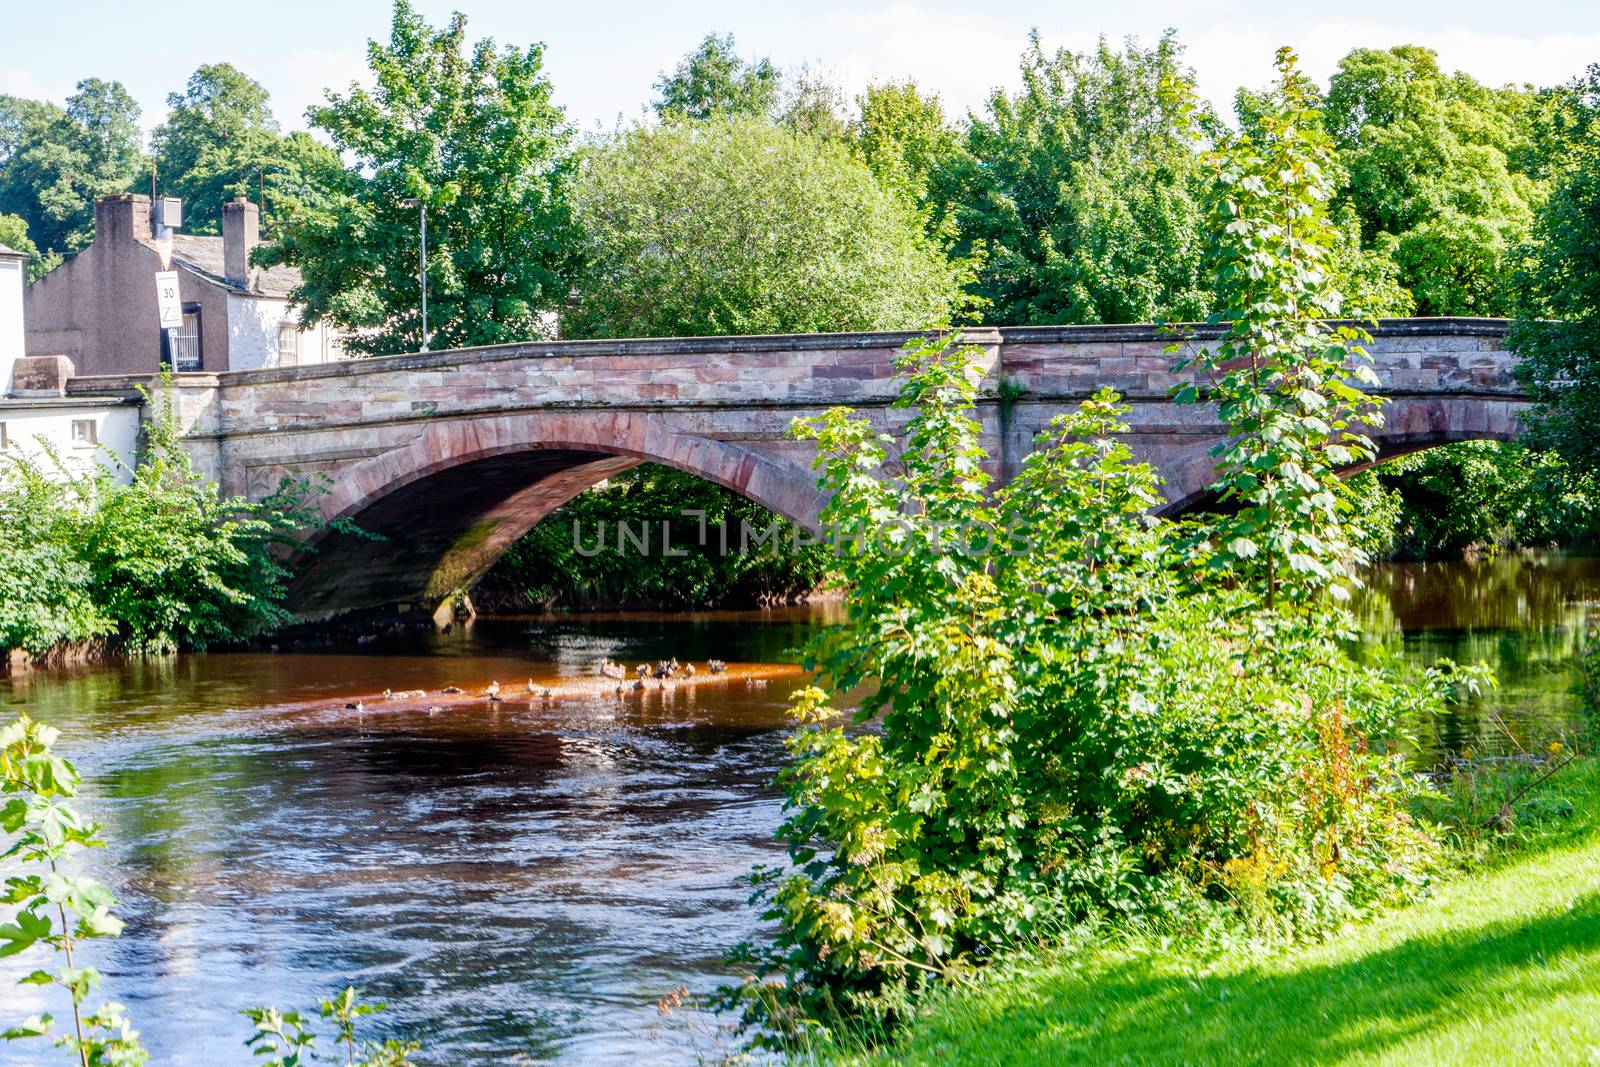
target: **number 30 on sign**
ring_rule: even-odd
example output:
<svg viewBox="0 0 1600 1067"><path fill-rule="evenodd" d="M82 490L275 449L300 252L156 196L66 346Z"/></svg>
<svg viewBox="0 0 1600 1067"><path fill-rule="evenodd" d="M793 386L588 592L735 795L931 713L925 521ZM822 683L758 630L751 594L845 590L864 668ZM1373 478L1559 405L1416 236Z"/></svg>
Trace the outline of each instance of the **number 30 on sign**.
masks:
<svg viewBox="0 0 1600 1067"><path fill-rule="evenodd" d="M155 273L160 325L162 329L181 327L182 313L178 273L171 271Z"/></svg>

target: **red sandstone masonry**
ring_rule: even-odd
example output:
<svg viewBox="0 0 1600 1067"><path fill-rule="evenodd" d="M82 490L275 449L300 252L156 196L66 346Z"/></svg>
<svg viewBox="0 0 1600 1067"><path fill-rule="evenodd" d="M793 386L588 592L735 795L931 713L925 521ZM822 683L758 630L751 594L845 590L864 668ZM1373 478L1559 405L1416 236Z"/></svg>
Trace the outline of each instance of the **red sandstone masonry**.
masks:
<svg viewBox="0 0 1600 1067"><path fill-rule="evenodd" d="M382 550L331 540L302 566L297 605L310 614L422 598L426 578L440 561L406 556L410 545L447 543L483 521L495 527L483 544L501 547L581 487L639 458L667 463L732 486L803 524L813 525L822 505L808 447L790 439L791 419L845 403L893 433L910 415L889 406L896 394L891 364L907 333L530 344L402 356L291 370L180 376L175 389L190 448L200 468L241 491L267 493L290 468L326 471L336 486L319 504L327 515L360 518L379 505L404 518ZM1213 413L1202 407L1174 407L1166 396L1184 377L1172 373L1167 335L1147 326L978 329L970 339L982 348L980 420L993 469L1012 471L1050 418L1106 385L1126 394L1134 451L1163 470L1174 508L1201 499L1212 474L1208 450L1222 434ZM1503 321L1397 320L1380 324L1370 349L1383 389L1396 396L1374 438L1385 456L1453 439L1514 437L1524 403L1503 345ZM480 510L432 507L411 486L430 474L445 477ZM70 395L131 395L138 378L78 378L67 383ZM565 471L492 462L543 450L566 450ZM464 580L491 560L482 553L451 551L445 571ZM1002 406L997 397L1002 379L1022 393ZM528 469L533 483L505 481Z"/></svg>

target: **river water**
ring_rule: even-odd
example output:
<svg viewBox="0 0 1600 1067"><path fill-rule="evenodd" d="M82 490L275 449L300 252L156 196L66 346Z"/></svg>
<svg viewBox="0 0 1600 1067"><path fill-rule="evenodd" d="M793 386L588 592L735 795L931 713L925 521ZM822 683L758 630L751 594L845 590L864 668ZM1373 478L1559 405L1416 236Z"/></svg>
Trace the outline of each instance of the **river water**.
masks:
<svg viewBox="0 0 1600 1067"><path fill-rule="evenodd" d="M689 1063L715 1058L725 1039L705 1016L658 1015L657 1000L681 986L704 993L726 978L720 952L758 929L738 877L778 854L769 839L781 811L769 782L781 759L786 696L801 678L790 653L834 609L821 607L768 612L600 616L484 621L455 634L401 637L349 651L203 654L0 680L5 717L20 708L63 728L61 747L87 776L86 801L112 845L89 862L123 897L124 937L94 946L111 995L126 1002L159 1064L223 1067L248 1063L242 1009L262 1004L306 1010L350 981L391 1004L372 1032L426 1040L420 1063ZM1484 563L1394 566L1378 570L1360 611L1370 642L1424 663L1441 656L1490 662L1503 685L1479 704L1423 730L1429 751L1504 748L1508 736L1539 737L1572 717L1570 659L1600 600L1600 560L1517 556ZM631 663L674 656L702 664L694 683L619 694L592 669L602 656ZM0 960L0 1025L48 1005L10 983L39 963ZM43 1049L0 1045L0 1065L38 1063ZM728 673L708 678L702 665L711 656L731 662ZM382 690L427 690L427 698L379 700ZM528 693L528 681L568 693L550 701ZM480 695L492 680L505 687L499 703Z"/></svg>

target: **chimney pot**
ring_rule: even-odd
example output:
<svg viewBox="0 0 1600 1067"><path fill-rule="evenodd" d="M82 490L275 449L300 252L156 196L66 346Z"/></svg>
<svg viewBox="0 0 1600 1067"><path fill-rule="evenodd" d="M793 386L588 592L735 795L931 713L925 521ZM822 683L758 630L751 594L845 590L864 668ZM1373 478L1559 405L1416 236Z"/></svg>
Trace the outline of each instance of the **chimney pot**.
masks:
<svg viewBox="0 0 1600 1067"><path fill-rule="evenodd" d="M256 270L249 265L250 252L259 244L259 207L242 196L223 204L222 212L223 247L224 257L224 276L229 283L248 289L252 289Z"/></svg>

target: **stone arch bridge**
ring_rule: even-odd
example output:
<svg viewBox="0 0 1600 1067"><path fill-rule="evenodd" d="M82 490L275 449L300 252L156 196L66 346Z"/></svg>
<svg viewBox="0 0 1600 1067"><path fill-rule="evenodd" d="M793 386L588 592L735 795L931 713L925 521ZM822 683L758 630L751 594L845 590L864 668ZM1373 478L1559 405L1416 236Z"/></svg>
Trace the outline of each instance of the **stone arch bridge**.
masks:
<svg viewBox="0 0 1600 1067"><path fill-rule="evenodd" d="M291 472L321 473L333 483L318 505L329 518L350 518L383 542L329 532L297 560L289 607L307 620L359 609L399 606L430 611L457 590L468 589L509 545L554 509L587 487L644 461L668 464L730 488L801 524L814 526L821 504L807 448L788 439L791 419L847 403L893 428L893 358L910 333L856 334L530 343L362 360L299 368L177 376L176 403L196 463L231 493L262 497ZM1210 409L1170 403L1173 374L1165 335L1152 326L971 328L966 339L982 349L980 419L998 477L1009 477L1050 418L1106 385L1130 402L1134 451L1161 469L1171 512L1203 500L1213 473L1208 451L1223 432ZM1525 402L1513 378L1502 319L1399 319L1379 323L1370 349L1388 404L1384 425L1372 434L1382 459L1454 440L1513 438ZM147 378L79 377L67 383L70 395L134 395Z"/></svg>

